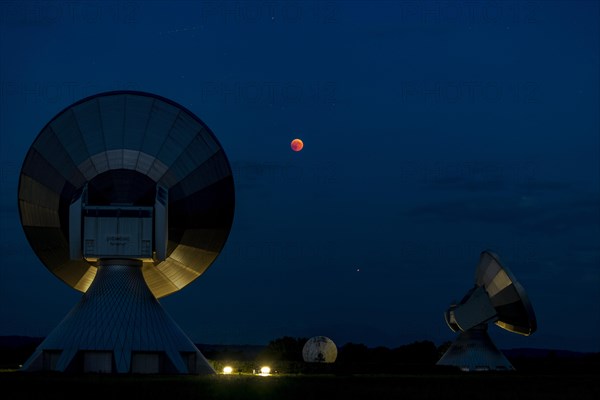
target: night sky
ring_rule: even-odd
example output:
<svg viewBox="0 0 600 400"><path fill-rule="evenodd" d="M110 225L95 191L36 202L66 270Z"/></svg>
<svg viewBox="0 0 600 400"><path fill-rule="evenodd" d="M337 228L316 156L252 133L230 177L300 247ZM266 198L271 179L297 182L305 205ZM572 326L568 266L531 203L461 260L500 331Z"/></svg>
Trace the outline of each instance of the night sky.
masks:
<svg viewBox="0 0 600 400"><path fill-rule="evenodd" d="M211 128L225 149L234 172L237 206L230 236L220 256L206 273L182 290L160 301L169 313L195 342L217 344L263 344L282 336L329 336L339 345L349 342L395 347L418 340L430 340L438 344L456 337L444 323L443 312L470 289L481 250L493 249L525 287L538 318L538 332L527 338L490 326L490 335L500 348L531 347L600 352L600 250L599 3L594 1L408 2L38 2L0 2L0 210L1 214L0 335L46 336L82 295L56 279L34 255L20 226L17 201L18 176L26 153L41 128L61 110L83 97L108 90L139 89L166 97L191 110ZM292 152L289 142L297 136L306 144L302 152Z"/></svg>

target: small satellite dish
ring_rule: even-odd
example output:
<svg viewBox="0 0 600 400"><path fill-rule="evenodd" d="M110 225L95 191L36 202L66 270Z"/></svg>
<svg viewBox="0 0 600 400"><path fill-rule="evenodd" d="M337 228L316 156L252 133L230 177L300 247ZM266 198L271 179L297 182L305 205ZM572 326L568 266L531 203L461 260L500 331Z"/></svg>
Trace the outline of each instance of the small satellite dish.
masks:
<svg viewBox="0 0 600 400"><path fill-rule="evenodd" d="M456 340L438 362L437 365L450 365L457 366L464 370L510 370L514 369L510 363L495 346L487 334L487 324L493 322L498 326L511 332L529 336L537 330L537 324L535 314L525 291L508 268L504 267L500 262L497 255L490 251L483 251L475 274L475 284L458 304L451 305L444 314L446 322L451 330L455 332L461 332Z"/></svg>
<svg viewBox="0 0 600 400"><path fill-rule="evenodd" d="M302 353L304 361L311 363L334 363L337 357L337 348L334 342L326 336L316 336L309 339L304 345Z"/></svg>

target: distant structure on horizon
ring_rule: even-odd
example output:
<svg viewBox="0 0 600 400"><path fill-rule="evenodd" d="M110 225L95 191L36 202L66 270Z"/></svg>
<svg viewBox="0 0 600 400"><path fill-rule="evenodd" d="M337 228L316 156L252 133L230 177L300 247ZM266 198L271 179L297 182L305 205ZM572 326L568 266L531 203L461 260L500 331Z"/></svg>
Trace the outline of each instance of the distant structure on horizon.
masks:
<svg viewBox="0 0 600 400"><path fill-rule="evenodd" d="M38 347L21 369L28 371L46 370L75 372L208 374L216 372L192 342L162 308L157 299L180 290L206 271L222 250L231 229L235 204L234 186L231 169L225 153L213 133L198 117L173 101L149 93L129 91L100 93L79 101L59 113L43 128L28 151L21 170L18 192L20 216L25 235L36 254L49 270L69 286L84 293L80 301Z"/></svg>
<svg viewBox="0 0 600 400"><path fill-rule="evenodd" d="M512 364L494 344L487 333L487 326L491 322L508 331L528 336L535 332L537 328L536 318L533 309L523 288L508 269L501 265L497 255L489 251L483 251L480 256L480 260L475 272L475 286L469 290L459 304L451 306L445 313L445 319L450 329L455 332L461 331L457 338L437 363L439 365L457 366L464 371L514 370Z"/></svg>
<svg viewBox="0 0 600 400"><path fill-rule="evenodd" d="M305 362L314 363L334 363L337 357L337 348L334 342L330 338L323 336L316 336L309 339L305 344L302 351L303 359Z"/></svg>

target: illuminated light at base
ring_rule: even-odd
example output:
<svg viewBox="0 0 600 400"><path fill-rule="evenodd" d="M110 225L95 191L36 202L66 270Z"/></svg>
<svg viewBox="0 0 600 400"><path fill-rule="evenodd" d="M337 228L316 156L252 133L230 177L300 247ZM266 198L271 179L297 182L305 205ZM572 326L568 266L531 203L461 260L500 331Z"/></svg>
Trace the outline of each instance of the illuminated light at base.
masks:
<svg viewBox="0 0 600 400"><path fill-rule="evenodd" d="M265 376L269 376L271 372L271 368L267 366L262 366L260 370L260 374L258 375Z"/></svg>
<svg viewBox="0 0 600 400"><path fill-rule="evenodd" d="M223 369L223 374L231 374L233 372L233 368L229 366L225 366Z"/></svg>

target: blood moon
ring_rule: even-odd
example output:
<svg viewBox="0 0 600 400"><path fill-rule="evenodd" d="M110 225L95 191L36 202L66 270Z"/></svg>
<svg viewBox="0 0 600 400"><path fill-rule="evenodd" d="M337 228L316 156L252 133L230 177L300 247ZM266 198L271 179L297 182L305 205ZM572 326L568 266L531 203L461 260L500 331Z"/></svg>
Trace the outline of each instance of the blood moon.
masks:
<svg viewBox="0 0 600 400"><path fill-rule="evenodd" d="M296 152L298 152L302 150L304 146L303 141L300 139L297 138L293 140L292 141L290 144L292 150Z"/></svg>

